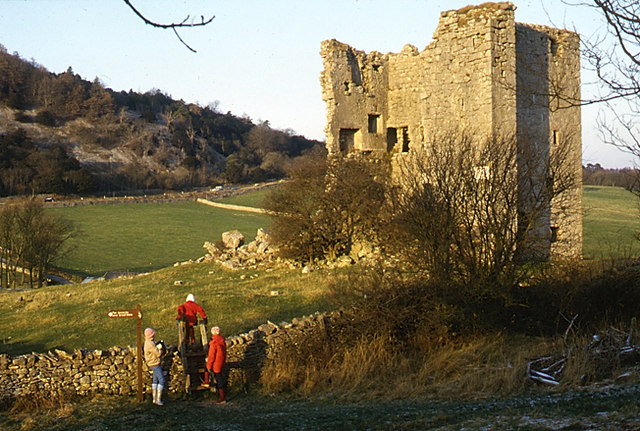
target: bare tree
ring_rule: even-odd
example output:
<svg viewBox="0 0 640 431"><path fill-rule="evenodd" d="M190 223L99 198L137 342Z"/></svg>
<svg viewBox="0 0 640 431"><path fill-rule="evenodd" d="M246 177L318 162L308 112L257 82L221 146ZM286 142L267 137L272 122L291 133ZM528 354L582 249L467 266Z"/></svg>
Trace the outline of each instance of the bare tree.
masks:
<svg viewBox="0 0 640 431"><path fill-rule="evenodd" d="M387 164L381 161L339 157L324 159L301 159L292 167L291 180L272 192L265 203L265 207L272 212L272 234L282 253L290 257L306 260L327 258L331 260L343 255L349 255L356 243L366 242L375 244L383 219L382 213L385 199L385 183Z"/></svg>
<svg viewBox="0 0 640 431"><path fill-rule="evenodd" d="M52 262L63 254L65 242L74 234L73 226L67 221L45 212L41 203L31 199L25 199L11 203L6 203L0 210L0 257L2 261L0 272L0 284L16 286L19 281L19 272L22 276L22 283L25 283L25 276L29 274L29 284L33 288L34 277L37 273L37 284L39 288L43 285L44 277Z"/></svg>
<svg viewBox="0 0 640 431"><path fill-rule="evenodd" d="M46 272L50 267L54 260L62 256L66 251L65 244L74 234L74 230L73 226L69 221L59 218L47 213L40 213L34 224L34 230L32 234L32 241L29 247L35 251L33 261L29 262L34 270L30 271L32 281L34 271L37 275L37 286L42 288Z"/></svg>
<svg viewBox="0 0 640 431"><path fill-rule="evenodd" d="M584 100L582 104L603 103L609 108L599 114L598 123L604 142L617 147L640 158L640 124L638 116L640 111L640 4L635 0L592 0L588 2L578 2L566 1L569 5L593 8L600 13L605 23L604 31L593 34L582 40L582 53L601 84L602 92L589 100Z"/></svg>
<svg viewBox="0 0 640 431"><path fill-rule="evenodd" d="M183 45L193 52L197 52L181 38L177 30L178 28L193 27L200 27L205 26L212 22L215 16L211 16L210 18L206 18L202 14L199 21L190 20L190 15L187 15L182 21L173 23L160 23L150 20L137 9L133 5L130 0L123 0L128 7L141 19L147 24L157 28L166 29L171 29Z"/></svg>
<svg viewBox="0 0 640 431"><path fill-rule="evenodd" d="M571 199L571 193L579 189L579 172L567 163L567 152L557 148L550 154L542 155L518 145L514 137L494 137L482 142L463 133L450 133L437 138L405 160L400 169L398 185L392 199L395 217L392 223L395 247L405 261L413 262L415 267L424 270L430 278L475 281L488 286L510 284L523 260L549 258L551 242L549 224L552 215L552 202L557 211L568 210L572 205L562 205L562 199Z"/></svg>

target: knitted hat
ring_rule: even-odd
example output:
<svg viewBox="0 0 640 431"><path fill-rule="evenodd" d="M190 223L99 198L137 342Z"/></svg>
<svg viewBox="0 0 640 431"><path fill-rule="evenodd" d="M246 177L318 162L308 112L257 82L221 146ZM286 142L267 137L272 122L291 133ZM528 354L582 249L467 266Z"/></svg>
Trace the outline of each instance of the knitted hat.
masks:
<svg viewBox="0 0 640 431"><path fill-rule="evenodd" d="M144 332L145 338L149 338L150 339L154 337L156 331L152 328L146 328Z"/></svg>
<svg viewBox="0 0 640 431"><path fill-rule="evenodd" d="M220 334L220 327L216 326L215 326L211 328L211 333L214 335Z"/></svg>
<svg viewBox="0 0 640 431"><path fill-rule="evenodd" d="M192 294L188 294L187 298L186 299L187 302L192 301L190 302L195 302L195 296Z"/></svg>

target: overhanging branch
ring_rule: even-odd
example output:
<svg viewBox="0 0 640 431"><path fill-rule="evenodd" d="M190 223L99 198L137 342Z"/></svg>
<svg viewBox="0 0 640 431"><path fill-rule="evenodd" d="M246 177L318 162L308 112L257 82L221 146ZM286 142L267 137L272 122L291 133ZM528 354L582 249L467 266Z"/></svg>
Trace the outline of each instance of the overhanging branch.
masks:
<svg viewBox="0 0 640 431"><path fill-rule="evenodd" d="M201 14L199 22L189 22L190 15L180 22L165 24L155 22L150 20L134 7L130 0L123 0L135 14L147 24L157 28L168 29L172 29L182 44L186 46L191 52L197 52L183 40L177 32L177 28L186 27L200 27L205 26L212 22L215 16L210 16L212 17L207 19Z"/></svg>

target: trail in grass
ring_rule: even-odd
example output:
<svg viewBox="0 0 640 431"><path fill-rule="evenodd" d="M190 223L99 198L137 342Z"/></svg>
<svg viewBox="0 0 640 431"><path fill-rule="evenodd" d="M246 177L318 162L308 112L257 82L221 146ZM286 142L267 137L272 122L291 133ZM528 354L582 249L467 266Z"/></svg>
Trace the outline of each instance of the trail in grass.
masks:
<svg viewBox="0 0 640 431"><path fill-rule="evenodd" d="M98 398L67 408L68 417L43 413L35 419L39 425L51 430L89 429L96 430L159 430L182 429L251 430L322 430L333 429L366 430L422 429L435 430L547 430L570 429L638 429L640 408L636 401L640 393L639 385L631 385L554 393L539 392L531 395L483 401L427 400L347 400L330 396L315 396L307 399L257 395L232 395L230 402L222 406L216 405L214 394L200 395L196 400L168 399L164 407L156 407L147 402L141 405L130 399ZM24 426L30 418L21 418L19 414L10 415L0 412L0 423L9 431L29 428Z"/></svg>

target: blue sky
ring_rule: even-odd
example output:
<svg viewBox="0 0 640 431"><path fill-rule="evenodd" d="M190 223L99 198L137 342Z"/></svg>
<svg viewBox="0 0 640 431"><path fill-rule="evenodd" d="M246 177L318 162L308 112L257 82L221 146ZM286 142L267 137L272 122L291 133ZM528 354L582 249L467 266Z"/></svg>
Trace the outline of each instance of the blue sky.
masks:
<svg viewBox="0 0 640 431"><path fill-rule="evenodd" d="M180 36L198 52L192 53L182 45L171 30L156 29L144 24L122 0L0 0L0 42L10 53L17 52L24 58L35 62L58 74L70 67L88 81L98 77L106 86L116 90L147 91L156 87L174 98L203 105L218 101L220 111L250 116L254 121L269 120L272 126L281 129L290 128L310 138L324 139L325 108L321 98L319 79L322 64L319 53L321 40L335 38L365 51L398 52L408 42L421 50L430 42L441 11L459 8L474 2L467 0L430 1L424 0L131 0L134 5L150 19L157 22L178 22L186 17L217 16L207 27L180 30ZM604 25L591 9L567 6L560 0L516 0L516 21L574 28L585 37ZM633 157L601 143L595 125L596 107L583 108L583 161L610 167L633 166ZM583 82L590 82L588 76L583 73ZM591 90L584 88L583 95Z"/></svg>

